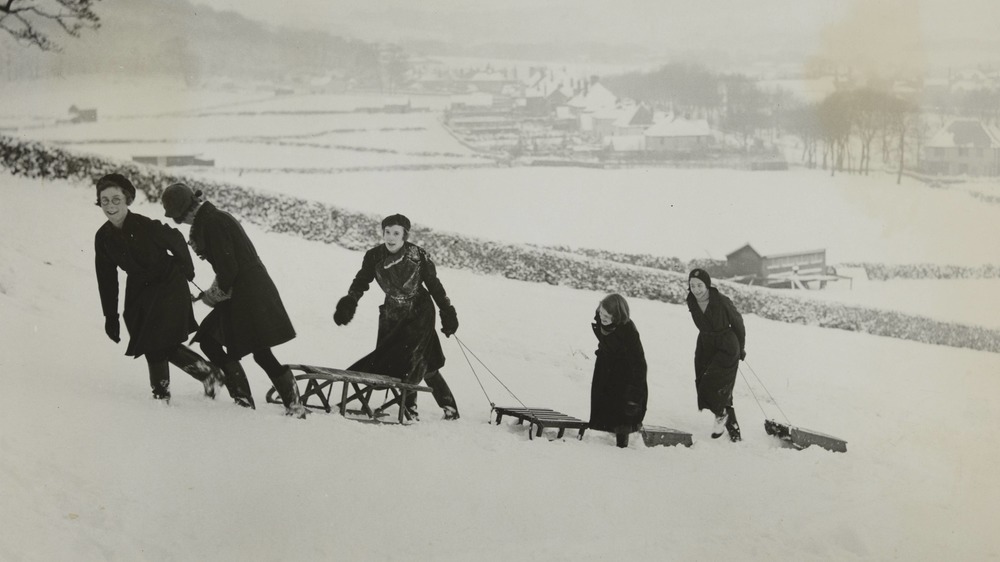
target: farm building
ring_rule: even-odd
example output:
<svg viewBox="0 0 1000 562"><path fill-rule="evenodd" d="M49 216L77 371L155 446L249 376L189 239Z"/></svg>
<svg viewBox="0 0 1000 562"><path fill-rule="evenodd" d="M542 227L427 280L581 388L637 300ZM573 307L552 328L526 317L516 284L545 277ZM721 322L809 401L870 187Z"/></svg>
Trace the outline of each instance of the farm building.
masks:
<svg viewBox="0 0 1000 562"><path fill-rule="evenodd" d="M984 176L1000 176L1000 132L981 121L970 119L956 119L949 123L931 138L924 147L923 164L924 170L929 174Z"/></svg>
<svg viewBox="0 0 1000 562"><path fill-rule="evenodd" d="M151 156L133 156L132 161L139 163L153 165L164 167L185 166L214 166L214 160L201 159L196 155L153 155Z"/></svg>
<svg viewBox="0 0 1000 562"><path fill-rule="evenodd" d="M826 265L826 249L764 254L760 253L748 243L727 255L727 272L731 281L777 288L824 288L827 282L847 278L843 276L838 276L833 268Z"/></svg>

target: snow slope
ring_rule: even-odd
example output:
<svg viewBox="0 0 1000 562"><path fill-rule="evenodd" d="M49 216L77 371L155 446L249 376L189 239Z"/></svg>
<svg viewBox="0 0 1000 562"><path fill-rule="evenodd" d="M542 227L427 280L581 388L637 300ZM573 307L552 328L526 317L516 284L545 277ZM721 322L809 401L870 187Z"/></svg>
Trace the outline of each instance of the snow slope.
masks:
<svg viewBox="0 0 1000 562"><path fill-rule="evenodd" d="M583 440L528 440L524 427L489 424L489 400L502 405L516 402L480 367L487 398L453 340L442 340L449 361L444 371L464 413L457 423L439 421L432 401L422 397L423 421L407 427L367 425L320 413L303 422L284 417L276 405L248 411L200 396L200 385L174 370L174 400L169 407L150 401L144 362L123 357L124 343L115 346L104 337L94 274L92 236L103 220L89 185L18 179L0 172L0 363L6 384L0 406L0 560L665 560L982 560L1000 557L993 519L1000 493L995 471L1000 449L997 435L1000 355L772 322L747 315L749 365L742 368L758 396L765 396L761 380L793 423L848 439L848 454L788 450L763 433L763 411L742 381L735 396L746 439L738 445L708 439L711 414L696 412L691 365L695 331L684 308L657 302L630 301L649 361L650 406L646 422L691 431L693 448L645 448L637 438L627 450L617 450L608 435L588 432ZM594 342L589 323L600 294L440 269L462 323L458 335L523 402L587 418ZM300 337L274 350L280 361L344 366L369 350L375 340L378 290L365 296L351 325L336 328L329 316L360 264L362 254L247 228L281 292ZM244 363L259 403L268 387L265 374L248 359ZM132 210L159 219L160 207L139 202ZM210 284L211 271L199 262L197 283ZM768 417L782 417L773 403L762 402Z"/></svg>

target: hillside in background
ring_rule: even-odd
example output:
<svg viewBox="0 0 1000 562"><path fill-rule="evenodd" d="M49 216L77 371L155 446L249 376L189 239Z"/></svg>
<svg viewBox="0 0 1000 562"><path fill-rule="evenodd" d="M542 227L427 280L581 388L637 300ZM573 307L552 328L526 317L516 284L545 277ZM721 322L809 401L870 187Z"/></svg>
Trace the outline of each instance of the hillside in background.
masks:
<svg viewBox="0 0 1000 562"><path fill-rule="evenodd" d="M39 77L99 73L136 75L157 73L182 75L192 84L211 77L280 78L302 71L327 72L336 69L364 83L378 61L378 52L373 45L362 41L336 37L321 31L309 31L267 25L230 11L217 11L188 1L130 0L126 2L101 2L95 9L101 19L101 28L95 32L84 32L80 39L57 37L64 50L60 53L46 53L15 45L6 34L0 36L0 79L14 80Z"/></svg>

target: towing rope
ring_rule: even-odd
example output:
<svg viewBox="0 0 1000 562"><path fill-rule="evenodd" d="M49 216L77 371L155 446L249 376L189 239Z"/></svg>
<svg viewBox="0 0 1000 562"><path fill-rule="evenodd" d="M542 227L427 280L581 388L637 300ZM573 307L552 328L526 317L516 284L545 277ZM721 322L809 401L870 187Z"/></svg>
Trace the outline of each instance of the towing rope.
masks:
<svg viewBox="0 0 1000 562"><path fill-rule="evenodd" d="M769 391L755 371L744 359L743 362L756 380L764 390L771 403L775 406L787 423L791 424L789 419L773 396ZM757 395L747 378L742 369L738 367L739 372L765 418L766 419L768 417Z"/></svg>
<svg viewBox="0 0 1000 562"><path fill-rule="evenodd" d="M467 355L471 354L481 366L485 368L502 387L523 407L528 408L489 368L468 346L458 338L457 333L453 335L474 376L487 399L492 409L496 407L495 403L491 400L477 373L475 368Z"/></svg>

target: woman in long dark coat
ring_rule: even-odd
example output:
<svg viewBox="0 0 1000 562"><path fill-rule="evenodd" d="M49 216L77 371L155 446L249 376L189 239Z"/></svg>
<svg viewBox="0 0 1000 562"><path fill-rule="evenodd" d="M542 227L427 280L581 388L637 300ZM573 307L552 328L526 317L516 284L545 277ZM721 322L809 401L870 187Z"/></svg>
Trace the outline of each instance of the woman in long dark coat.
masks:
<svg viewBox="0 0 1000 562"><path fill-rule="evenodd" d="M599 343L592 382L591 399L590 429L615 433L618 448L628 447L629 434L640 429L646 411L648 394L646 378L647 368L639 332L631 319L627 302L621 295L612 294L602 299L597 309L592 327Z"/></svg>
<svg viewBox="0 0 1000 562"><path fill-rule="evenodd" d="M711 276L704 269L694 269L689 273L687 304L693 320L699 330L694 359L698 408L711 410L715 416L715 423L712 434L712 438L718 438L726 431L732 441L741 441L741 435L732 400L739 361L745 358L746 333L742 317L729 298L720 293L711 283Z"/></svg>
<svg viewBox="0 0 1000 562"><path fill-rule="evenodd" d="M338 302L334 318L336 325L346 325L353 317L359 300L374 279L385 293L384 304L380 306L379 327L375 350L349 367L350 370L386 375L414 383L425 381L437 403L444 411L444 419L458 419L459 415L455 399L440 371L445 359L435 328L435 302L440 309L442 332L449 338L458 328L457 314L437 276L435 264L424 250L408 241L411 224L407 217L396 213L382 220L383 243L367 251L361 266L346 295ZM412 418L416 413L415 392L406 406Z"/></svg>
<svg viewBox="0 0 1000 562"><path fill-rule="evenodd" d="M213 309L205 318L194 339L209 359L221 365L226 377L226 385L235 402L244 407L255 408L249 383L239 360L251 353L255 362L266 372L284 403L288 415L304 417L308 411L301 403L298 390L291 370L277 361L271 349L294 338L295 332L276 288L252 243L237 220L231 215L202 200L200 190L196 193L181 182L168 187L161 196L166 216L191 225L190 242L196 253L212 265L216 277L210 289L198 296Z"/></svg>
<svg viewBox="0 0 1000 562"><path fill-rule="evenodd" d="M127 273L123 312L126 328L130 336L125 355L134 357L145 356L148 365L150 384L154 398L169 401L171 394L168 362L176 365L203 384L205 395L214 398L216 385L221 384L222 373L195 352L183 345L189 334L197 329L187 282L195 277L192 260L182 234L174 228L128 210L136 195L135 186L122 174L108 174L99 179L96 185L97 202L108 219L95 234L95 269L107 336L117 344L120 340L118 267Z"/></svg>

